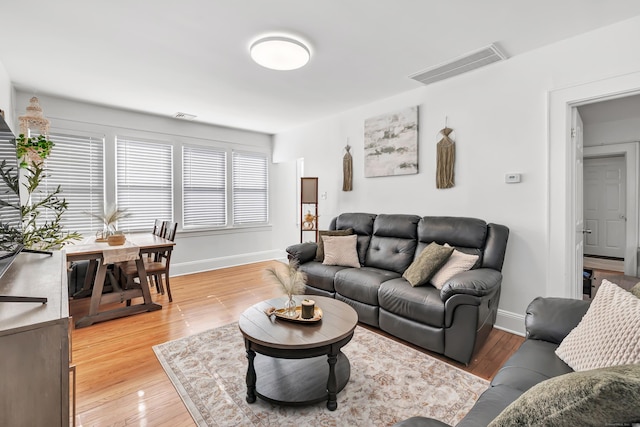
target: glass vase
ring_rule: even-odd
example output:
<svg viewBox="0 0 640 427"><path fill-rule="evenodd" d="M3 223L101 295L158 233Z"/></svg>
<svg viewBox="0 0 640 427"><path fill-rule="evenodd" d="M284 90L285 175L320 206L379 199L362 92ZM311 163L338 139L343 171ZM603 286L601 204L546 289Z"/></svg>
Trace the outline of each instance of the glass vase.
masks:
<svg viewBox="0 0 640 427"><path fill-rule="evenodd" d="M284 305L284 314L289 317L296 317L297 313L296 312L296 302L294 299L293 294L288 294L287 296L287 300Z"/></svg>

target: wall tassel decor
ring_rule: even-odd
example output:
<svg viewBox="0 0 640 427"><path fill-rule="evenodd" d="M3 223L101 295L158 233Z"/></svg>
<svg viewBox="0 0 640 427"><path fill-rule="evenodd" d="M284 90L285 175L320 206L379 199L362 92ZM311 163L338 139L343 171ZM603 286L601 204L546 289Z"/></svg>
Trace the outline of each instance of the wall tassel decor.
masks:
<svg viewBox="0 0 640 427"><path fill-rule="evenodd" d="M343 191L352 191L353 177L353 173L352 156L350 153L350 147L347 139L347 144L345 148L346 152L343 158Z"/></svg>
<svg viewBox="0 0 640 427"><path fill-rule="evenodd" d="M455 148L455 143L449 136L453 131L453 129L447 127L445 121L445 127L439 132L443 137L437 144L437 159L436 182L437 189L451 188L455 185L454 178Z"/></svg>

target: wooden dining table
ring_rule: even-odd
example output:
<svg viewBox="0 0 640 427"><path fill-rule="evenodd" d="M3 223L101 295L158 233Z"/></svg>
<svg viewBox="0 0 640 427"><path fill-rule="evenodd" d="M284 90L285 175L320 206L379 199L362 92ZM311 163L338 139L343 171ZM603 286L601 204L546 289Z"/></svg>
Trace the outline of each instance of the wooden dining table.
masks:
<svg viewBox="0 0 640 427"><path fill-rule="evenodd" d="M91 295L89 314L77 320L74 325L78 328L89 326L95 323L149 311L161 310L162 306L152 300L144 265L143 256L159 252L171 251L176 244L172 241L150 233L126 234L126 240L123 245L111 246L106 242L96 241L95 237L88 238L78 244L65 247L66 258L68 262L88 260L89 264L82 290L73 297ZM115 289L110 293L103 293L105 281L108 273L108 264L121 255L136 253L136 248L140 249L135 258L139 279L139 288L125 289L110 275L110 280ZM124 307L111 308L100 311L100 307L106 304L129 301L138 297L143 297L142 303L128 305ZM91 280L95 276L95 280Z"/></svg>

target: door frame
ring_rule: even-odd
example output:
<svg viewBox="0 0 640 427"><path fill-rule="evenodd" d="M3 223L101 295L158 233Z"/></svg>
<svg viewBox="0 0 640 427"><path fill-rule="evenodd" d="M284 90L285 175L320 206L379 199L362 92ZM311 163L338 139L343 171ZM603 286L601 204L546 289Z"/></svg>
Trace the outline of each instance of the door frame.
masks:
<svg viewBox="0 0 640 427"><path fill-rule="evenodd" d="M575 232L573 225L576 217L575 194L575 180L574 161L575 151L571 143L571 110L578 106L605 100L640 94L640 71L628 74L550 91L547 94L548 121L547 126L548 179L547 196L547 243L546 296L568 297L578 299L582 297L582 277L576 277Z"/></svg>
<svg viewBox="0 0 640 427"><path fill-rule="evenodd" d="M625 214L626 218L625 235L624 271L625 275L635 276L637 273L638 235L638 199L637 195L638 187L638 171L639 163L637 142L629 142L627 143L621 143L607 144L599 146L589 146L584 148L584 158L597 158L611 156L623 156L625 161L626 173L626 207Z"/></svg>

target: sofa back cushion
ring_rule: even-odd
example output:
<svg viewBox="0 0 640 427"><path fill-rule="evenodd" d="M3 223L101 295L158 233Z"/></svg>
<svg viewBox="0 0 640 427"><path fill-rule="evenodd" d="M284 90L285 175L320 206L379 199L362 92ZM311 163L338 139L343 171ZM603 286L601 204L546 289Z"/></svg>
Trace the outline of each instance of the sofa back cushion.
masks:
<svg viewBox="0 0 640 427"><path fill-rule="evenodd" d="M428 216L420 219L417 229L418 233L418 243L416 251L416 257L430 242L435 242L441 245L447 243L461 252L478 256L478 260L474 268L483 265L483 257L487 234L487 225L485 221L476 218L458 217L432 217Z"/></svg>
<svg viewBox="0 0 640 427"><path fill-rule="evenodd" d="M366 256L364 266L378 268L393 271L402 274L414 259L417 242L417 225L421 218L415 215L392 214L380 214L375 218L373 233Z"/></svg>
<svg viewBox="0 0 640 427"><path fill-rule="evenodd" d="M373 228L374 221L377 215L366 213L343 213L333 219L329 228L332 230L345 230L350 228L353 229L353 233L357 235L357 249L359 261L361 265L364 265L367 251L369 247L370 241L373 234L374 226Z"/></svg>

